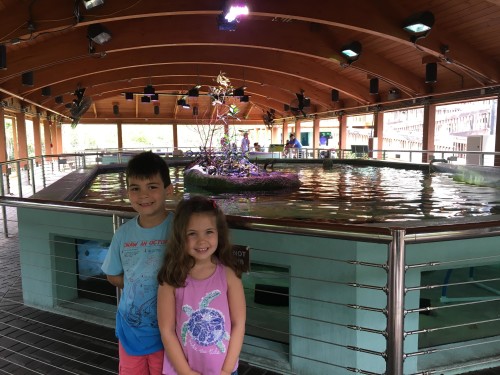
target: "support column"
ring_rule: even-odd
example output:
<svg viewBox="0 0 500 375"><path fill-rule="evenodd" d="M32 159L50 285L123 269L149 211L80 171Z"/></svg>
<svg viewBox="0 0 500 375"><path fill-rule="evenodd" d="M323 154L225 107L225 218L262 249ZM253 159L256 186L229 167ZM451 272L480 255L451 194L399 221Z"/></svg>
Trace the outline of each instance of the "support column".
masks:
<svg viewBox="0 0 500 375"><path fill-rule="evenodd" d="M271 132L271 144L274 144L279 143L279 130L278 126L273 126Z"/></svg>
<svg viewBox="0 0 500 375"><path fill-rule="evenodd" d="M60 122L59 121L56 125L57 144L58 154L60 154L64 152L63 148L62 135L62 123Z"/></svg>
<svg viewBox="0 0 500 375"><path fill-rule="evenodd" d="M347 147L347 116L343 115L342 115L338 117L339 127L339 146L338 144L339 152L339 157L343 158L344 149L348 148Z"/></svg>
<svg viewBox="0 0 500 375"><path fill-rule="evenodd" d="M53 154L57 154L59 153L58 146L57 137L56 124L56 120L55 120L50 123L51 142L51 153Z"/></svg>
<svg viewBox="0 0 500 375"><path fill-rule="evenodd" d="M117 125L117 146L119 150L122 150L123 148L123 143L122 128L122 124L120 120L116 125Z"/></svg>
<svg viewBox="0 0 500 375"><path fill-rule="evenodd" d="M426 163L431 161L431 154L433 157L433 152L435 148L435 142L434 144L435 134L435 125L436 105L426 104L424 107L423 132L422 146L422 150L427 150L428 152L422 154L422 162Z"/></svg>
<svg viewBox="0 0 500 375"><path fill-rule="evenodd" d="M289 135L288 136L289 129L288 122L285 120L283 123L282 143L285 144L288 139Z"/></svg>
<svg viewBox="0 0 500 375"><path fill-rule="evenodd" d="M7 161L7 142L5 128L5 111L3 107L0 107L0 162L3 162ZM6 173L6 167L7 169L6 165L3 169L2 167L2 173Z"/></svg>
<svg viewBox="0 0 500 375"><path fill-rule="evenodd" d="M313 158L319 158L319 149L318 151L320 140L320 120L316 115L313 121Z"/></svg>
<svg viewBox="0 0 500 375"><path fill-rule="evenodd" d="M383 135L384 117L384 113L382 112L375 112L373 116L374 116L374 121L373 138L375 138L376 142L373 142L373 148L380 150L384 149L383 148ZM376 158L377 159L381 159L382 157L382 152L376 152L378 153L374 153L372 157Z"/></svg>
<svg viewBox="0 0 500 375"><path fill-rule="evenodd" d="M42 154L41 139L40 124L40 120L39 116L35 116L33 119L33 124L34 144L34 148L35 156L41 156ZM36 158L36 163L38 163L42 160Z"/></svg>
<svg viewBox="0 0 500 375"><path fill-rule="evenodd" d="M494 121L495 131L495 152L500 152L500 93L497 97L496 119L496 121ZM500 155L495 155L494 160L494 166L500 166Z"/></svg>
<svg viewBox="0 0 500 375"><path fill-rule="evenodd" d="M25 116L25 112L16 113L16 124L17 132L18 152L19 152L18 159L28 158L27 144L26 125ZM24 162L21 162L21 166L28 164L25 160Z"/></svg>
<svg viewBox="0 0 500 375"><path fill-rule="evenodd" d="M43 120L44 130L44 137L45 151L45 155L49 155L52 154L52 148L51 131L50 126L51 128L51 121L47 120Z"/></svg>
<svg viewBox="0 0 500 375"><path fill-rule="evenodd" d="M178 148L179 147L178 144L178 125L177 123L173 123L172 125L173 135L173 142L174 150ZM226 128L224 130L226 133Z"/></svg>
<svg viewBox="0 0 500 375"><path fill-rule="evenodd" d="M300 142L301 140L301 135L300 137L301 131L301 121L298 119L296 119L295 122L295 136Z"/></svg>

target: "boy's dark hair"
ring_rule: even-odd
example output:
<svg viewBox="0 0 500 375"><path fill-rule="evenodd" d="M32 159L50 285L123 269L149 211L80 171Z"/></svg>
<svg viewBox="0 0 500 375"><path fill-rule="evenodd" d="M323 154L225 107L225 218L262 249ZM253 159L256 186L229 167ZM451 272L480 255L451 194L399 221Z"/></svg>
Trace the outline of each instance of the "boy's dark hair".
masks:
<svg viewBox="0 0 500 375"><path fill-rule="evenodd" d="M166 162L158 155L150 151L146 151L136 155L128 162L126 170L127 184L130 177L134 177L140 179L145 179L150 178L159 173L165 188L171 184L169 168Z"/></svg>

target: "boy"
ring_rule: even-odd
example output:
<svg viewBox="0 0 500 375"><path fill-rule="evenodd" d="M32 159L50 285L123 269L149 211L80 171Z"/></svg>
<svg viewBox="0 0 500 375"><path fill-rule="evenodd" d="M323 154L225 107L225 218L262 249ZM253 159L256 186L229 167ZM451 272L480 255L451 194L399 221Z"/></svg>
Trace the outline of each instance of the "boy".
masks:
<svg viewBox="0 0 500 375"><path fill-rule="evenodd" d="M128 196L132 206L138 215L121 226L114 235L102 268L109 282L122 290L116 318L116 334L119 341L119 375L161 374L163 363L163 347L157 321L157 273L163 259L168 234L170 230L173 214L166 211L165 202L166 197L173 192L169 174L169 168L162 158L151 152L143 152L133 157L128 163L126 172Z"/></svg>

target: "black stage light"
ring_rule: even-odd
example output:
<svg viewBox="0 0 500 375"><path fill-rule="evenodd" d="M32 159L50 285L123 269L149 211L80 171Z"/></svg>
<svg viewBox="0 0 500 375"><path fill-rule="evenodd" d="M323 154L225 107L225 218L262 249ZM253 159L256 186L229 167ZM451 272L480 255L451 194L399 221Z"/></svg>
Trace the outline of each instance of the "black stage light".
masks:
<svg viewBox="0 0 500 375"><path fill-rule="evenodd" d="M30 71L22 74L22 84L26 86L33 86L34 82L33 73L34 72Z"/></svg>
<svg viewBox="0 0 500 375"><path fill-rule="evenodd" d="M437 63L435 62L431 63L427 63L426 66L425 83L433 83L437 82Z"/></svg>
<svg viewBox="0 0 500 375"><path fill-rule="evenodd" d="M371 79L370 80L370 86L369 90L370 94L378 94L379 92L379 82L378 78L373 78Z"/></svg>
<svg viewBox="0 0 500 375"><path fill-rule="evenodd" d="M88 26L87 33L88 38L94 42L100 45L101 45L111 40L111 33L102 25L98 23L99 24L92 24Z"/></svg>

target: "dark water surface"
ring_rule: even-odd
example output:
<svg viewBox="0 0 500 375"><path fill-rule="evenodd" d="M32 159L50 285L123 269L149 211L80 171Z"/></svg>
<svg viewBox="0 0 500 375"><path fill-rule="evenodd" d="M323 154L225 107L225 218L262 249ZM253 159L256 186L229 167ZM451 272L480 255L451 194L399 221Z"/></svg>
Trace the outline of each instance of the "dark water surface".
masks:
<svg viewBox="0 0 500 375"><path fill-rule="evenodd" d="M299 174L302 185L298 191L216 194L200 191L188 191L183 184L183 167L171 167L171 178L174 184L174 194L167 203L173 207L182 197L197 193L208 195L216 199L227 214L245 216L256 216L272 218L290 218L334 222L382 222L408 220L421 220L492 215L495 206L500 206L500 189L469 185L453 181L452 176L447 174L369 166L335 165L332 170L324 170L321 165L288 164L274 167L274 171L294 172ZM128 204L125 180L123 172L99 174L79 201L121 205Z"/></svg>

